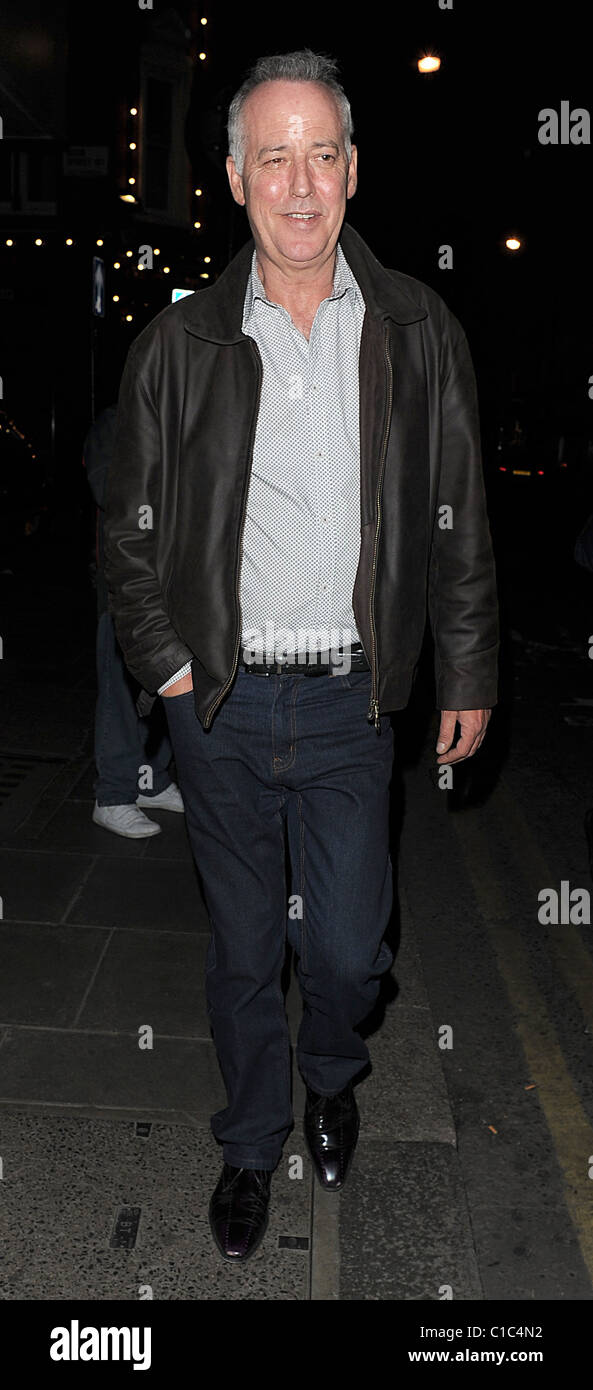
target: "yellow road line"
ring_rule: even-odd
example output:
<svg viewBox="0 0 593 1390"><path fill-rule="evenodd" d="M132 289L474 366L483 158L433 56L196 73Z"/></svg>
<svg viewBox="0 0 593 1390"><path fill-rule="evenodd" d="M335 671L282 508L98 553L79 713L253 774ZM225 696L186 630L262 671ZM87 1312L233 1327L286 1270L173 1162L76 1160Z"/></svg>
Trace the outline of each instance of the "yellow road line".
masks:
<svg viewBox="0 0 593 1390"><path fill-rule="evenodd" d="M588 1176L589 1158L593 1153L593 1131L576 1092L543 997L533 978L527 953L518 928L491 919L512 915L501 880L497 874L489 839L480 830L472 811L466 811L451 818L479 907L496 953L500 973L516 1018L516 1025L526 1058L530 1077L537 1085L539 1098L563 1173L566 1204L575 1228L584 1261L593 1282L593 1182ZM535 910L534 925L539 926Z"/></svg>
<svg viewBox="0 0 593 1390"><path fill-rule="evenodd" d="M584 944L576 926L570 922L556 927L542 928L565 979L577 998L587 1026L593 1035L593 959ZM516 844L521 846L521 855L516 857L523 877L531 892L537 884L537 891L545 887L560 887L554 880L549 867L518 804L505 781L501 777L495 796L495 801L500 802L505 825L509 827ZM588 887L590 892L590 885L578 883L571 887Z"/></svg>

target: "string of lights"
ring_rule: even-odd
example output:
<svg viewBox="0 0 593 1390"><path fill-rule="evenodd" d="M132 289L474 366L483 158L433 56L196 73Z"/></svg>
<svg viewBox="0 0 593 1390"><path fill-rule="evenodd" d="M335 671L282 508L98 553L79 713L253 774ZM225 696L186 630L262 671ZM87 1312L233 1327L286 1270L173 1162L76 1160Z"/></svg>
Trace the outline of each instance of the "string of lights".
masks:
<svg viewBox="0 0 593 1390"><path fill-rule="evenodd" d="M52 255L62 249L70 255L104 256L106 278L105 313L116 314L123 325L134 324L138 305L133 293L138 274L155 282L170 281L170 277L181 286L190 284L187 294L212 277L213 254L185 255L179 246L179 223L176 228L175 245L150 245L150 258L140 258L140 250L155 233L150 231L151 209L144 197L143 183L146 178L146 134L142 100L143 82L139 80L136 96L129 97L121 116L120 165L116 181L116 197L137 210L150 226L135 225L132 234L138 246L122 245L122 228L116 228L111 232L93 236L74 227L68 235L53 227L33 231L27 227L20 226L3 239L3 250L16 253L30 249ZM189 190L188 229L202 238L206 229L202 209L205 190L192 182ZM199 18L200 31L193 33L189 56L194 64L206 62L208 57L201 35L208 24L207 15ZM130 237L131 227L124 235ZM122 158L122 142L125 147Z"/></svg>
<svg viewBox="0 0 593 1390"><path fill-rule="evenodd" d="M119 90L110 192L111 212L103 220L100 202L94 210L100 214L96 220L81 199L79 219L68 201L57 226L17 226L4 239L4 252L44 257L42 275L67 274L65 257L72 260L74 274L85 276L98 262L101 276L101 307L94 319L91 340L92 374L111 349L99 326L101 319L126 343L163 305L209 284L215 276L216 254L204 242L213 234L216 221L209 208L208 172L186 160L184 174L171 172L173 150L184 152L180 126L169 131L169 165L165 162L163 204L151 197L150 153L154 146L154 111L151 105L150 74L159 73L158 60L142 58L141 51L133 77L126 76ZM447 72L447 57L428 47L417 48L409 66L426 84L442 82L442 71ZM193 13L184 58L195 69L208 62L209 54L205 43L208 19L196 9ZM512 257L525 249L525 237L515 226L507 227L501 236L498 228L496 238L498 251ZM178 83L179 105L183 104L183 74L171 79L169 69L163 69L160 79Z"/></svg>

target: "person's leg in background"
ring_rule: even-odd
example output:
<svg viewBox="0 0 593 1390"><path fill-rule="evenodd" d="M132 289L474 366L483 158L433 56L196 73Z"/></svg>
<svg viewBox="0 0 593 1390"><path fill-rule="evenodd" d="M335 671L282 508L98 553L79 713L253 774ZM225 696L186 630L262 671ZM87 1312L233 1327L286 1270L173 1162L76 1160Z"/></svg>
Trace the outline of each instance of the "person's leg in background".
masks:
<svg viewBox="0 0 593 1390"><path fill-rule="evenodd" d="M150 800L161 809L183 811L181 796L168 771L172 751L165 720L158 701L149 719L142 719L136 711L137 685L127 670L116 635L111 615L105 610L98 617L96 648L97 684L98 690L95 718L95 761L97 774L94 785L95 801L93 820L105 828L132 838L160 833L161 827L147 817L137 804L146 805ZM148 768L152 785L139 791L140 768ZM160 718L160 730L154 723Z"/></svg>

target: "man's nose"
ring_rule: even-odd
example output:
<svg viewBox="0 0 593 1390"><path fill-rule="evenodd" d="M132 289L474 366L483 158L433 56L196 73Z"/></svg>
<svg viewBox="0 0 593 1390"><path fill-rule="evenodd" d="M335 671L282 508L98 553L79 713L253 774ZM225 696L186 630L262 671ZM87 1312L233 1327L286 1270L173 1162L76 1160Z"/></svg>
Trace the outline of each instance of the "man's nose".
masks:
<svg viewBox="0 0 593 1390"><path fill-rule="evenodd" d="M292 196L301 197L305 197L311 192L314 187L310 168L306 157L301 158L295 158L293 162L290 191Z"/></svg>

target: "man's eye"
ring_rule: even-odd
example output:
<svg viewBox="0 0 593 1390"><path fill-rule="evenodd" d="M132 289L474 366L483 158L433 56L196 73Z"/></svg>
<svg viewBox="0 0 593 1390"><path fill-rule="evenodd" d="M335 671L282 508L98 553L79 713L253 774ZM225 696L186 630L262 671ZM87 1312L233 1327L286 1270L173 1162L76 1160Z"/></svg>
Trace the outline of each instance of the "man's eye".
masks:
<svg viewBox="0 0 593 1390"><path fill-rule="evenodd" d="M323 160L333 160L335 159L335 155L328 153L322 153L320 157Z"/></svg>
<svg viewBox="0 0 593 1390"><path fill-rule="evenodd" d="M280 162L282 162L282 157L274 157L269 160L265 162L268 164L276 164Z"/></svg>

